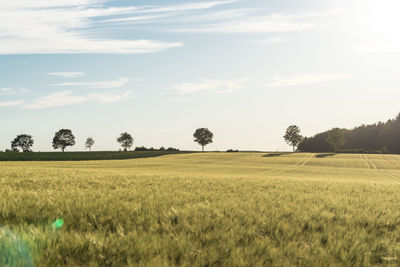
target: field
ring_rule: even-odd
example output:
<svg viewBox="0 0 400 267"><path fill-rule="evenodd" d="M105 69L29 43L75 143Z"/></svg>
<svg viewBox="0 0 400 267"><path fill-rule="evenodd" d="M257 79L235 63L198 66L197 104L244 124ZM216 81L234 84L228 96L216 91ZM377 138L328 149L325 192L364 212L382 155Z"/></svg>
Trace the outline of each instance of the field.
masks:
<svg viewBox="0 0 400 267"><path fill-rule="evenodd" d="M0 162L0 265L23 266L83 265L87 266L110 265L169 266L173 265L200 266L222 265L227 266L260 266L264 265L285 266L295 265L308 266L335 265L343 266L400 265L400 155L324 154L208 153L197 153L114 161L38 162Z"/></svg>

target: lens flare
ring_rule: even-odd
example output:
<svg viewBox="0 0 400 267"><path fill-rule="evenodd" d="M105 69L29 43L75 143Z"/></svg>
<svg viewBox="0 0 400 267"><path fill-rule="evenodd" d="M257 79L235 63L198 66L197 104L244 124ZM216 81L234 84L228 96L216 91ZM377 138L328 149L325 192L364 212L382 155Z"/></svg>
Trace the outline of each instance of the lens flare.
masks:
<svg viewBox="0 0 400 267"><path fill-rule="evenodd" d="M57 219L53 224L53 228L56 229L60 229L64 224L64 220L62 219Z"/></svg>
<svg viewBox="0 0 400 267"><path fill-rule="evenodd" d="M22 237L14 233L6 227L2 227L4 228L0 228L0 266L21 266L32 267L34 266L33 261L31 257L30 250L27 244Z"/></svg>

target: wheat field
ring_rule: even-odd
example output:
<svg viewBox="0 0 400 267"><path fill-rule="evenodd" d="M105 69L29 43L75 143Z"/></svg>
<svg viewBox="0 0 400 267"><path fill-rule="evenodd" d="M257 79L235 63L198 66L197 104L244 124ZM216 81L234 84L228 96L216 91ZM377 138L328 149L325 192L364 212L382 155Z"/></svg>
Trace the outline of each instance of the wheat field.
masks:
<svg viewBox="0 0 400 267"><path fill-rule="evenodd" d="M249 153L198 153L169 155L159 157L127 160L64 162L0 162L0 266L169 266L173 265L192 266L287 266L356 265L400 265L400 155Z"/></svg>

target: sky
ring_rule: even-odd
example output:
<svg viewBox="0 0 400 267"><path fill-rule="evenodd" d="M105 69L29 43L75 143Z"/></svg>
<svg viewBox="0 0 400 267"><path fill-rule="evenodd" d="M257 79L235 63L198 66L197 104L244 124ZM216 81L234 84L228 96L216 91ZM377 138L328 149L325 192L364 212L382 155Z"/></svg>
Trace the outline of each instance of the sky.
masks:
<svg viewBox="0 0 400 267"><path fill-rule="evenodd" d="M292 149L282 140L287 126L294 124L299 126L305 137L336 127L352 128L356 125L385 121L396 116L400 111L399 69L400 55L400 37L398 33L400 1L394 0L301 0L244 0L174 1L44 0L2 0L0 6L0 150L5 150L16 135L24 133L32 135L35 141L33 151L51 151L53 134L61 128L71 129L76 137L76 145L66 150L81 151L88 136L95 139L93 150L118 150L116 139L121 132L130 132L134 138L134 146L175 147L185 150L200 150L200 146L193 141L193 133L197 128L206 127L214 133L214 143L207 146L208 150L238 149L243 150L283 151Z"/></svg>

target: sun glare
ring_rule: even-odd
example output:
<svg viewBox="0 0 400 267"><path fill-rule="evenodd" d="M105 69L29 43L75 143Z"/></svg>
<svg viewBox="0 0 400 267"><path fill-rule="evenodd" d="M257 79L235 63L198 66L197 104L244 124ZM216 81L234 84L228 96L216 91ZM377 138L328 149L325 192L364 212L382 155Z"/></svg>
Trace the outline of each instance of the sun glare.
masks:
<svg viewBox="0 0 400 267"><path fill-rule="evenodd" d="M387 38L399 40L398 33L398 28L400 24L400 0L368 0L363 2L363 6L365 18L365 30L370 33L376 35Z"/></svg>

